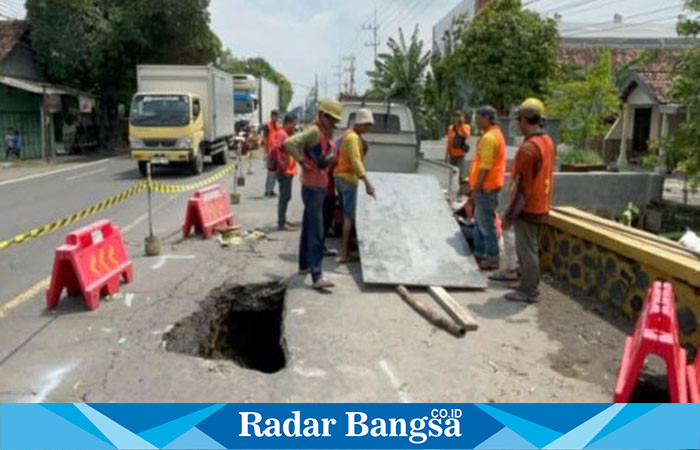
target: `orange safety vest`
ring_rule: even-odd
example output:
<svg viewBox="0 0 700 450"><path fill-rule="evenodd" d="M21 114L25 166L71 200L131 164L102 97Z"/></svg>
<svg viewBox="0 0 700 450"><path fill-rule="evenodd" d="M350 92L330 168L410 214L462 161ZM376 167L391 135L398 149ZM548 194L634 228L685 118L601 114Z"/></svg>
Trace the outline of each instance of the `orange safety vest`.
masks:
<svg viewBox="0 0 700 450"><path fill-rule="evenodd" d="M301 159L302 167L301 182L303 186L327 188L329 177L328 175L330 168L319 168L315 160L309 156L305 150L317 153L320 157L324 157L328 152L333 150L330 140L324 130L316 124L312 125L318 127L321 134L319 143L301 151Z"/></svg>
<svg viewBox="0 0 700 450"><path fill-rule="evenodd" d="M492 126L484 135L480 140L477 149L474 159L471 164L470 170L469 183L472 188L476 185L481 167L481 156L479 148L484 137L490 134L494 134L499 143L497 152L493 157L492 167L486 177L482 186L482 190L487 191L495 191L499 190L503 187L506 165L507 149L505 139L499 126Z"/></svg>
<svg viewBox="0 0 700 450"><path fill-rule="evenodd" d="M265 153L268 154L273 147L277 141L276 136L279 130L275 122L270 121L266 124L267 130L267 138L265 144Z"/></svg>
<svg viewBox="0 0 700 450"><path fill-rule="evenodd" d="M297 163L295 159L288 153L284 147L284 141L287 139L288 135L285 129L283 127L277 131L277 145L279 148L281 159L283 162L286 155L288 161L287 165L281 172L283 175L292 177L296 175L297 171Z"/></svg>
<svg viewBox="0 0 700 450"><path fill-rule="evenodd" d="M447 150L450 157L456 158L460 158L465 156L465 152L461 148L457 147L453 147L452 143L456 134L458 133L466 139L468 140L470 135L470 126L464 122L461 127L456 131L454 126L452 125L449 126L447 136Z"/></svg>
<svg viewBox="0 0 700 450"><path fill-rule="evenodd" d="M553 141L549 135L541 134L527 138L538 148L541 160L541 166L539 170L533 177L533 184L531 194L527 200L523 208L523 212L538 215L543 215L548 213L551 207L553 195L553 173L555 165L556 151Z"/></svg>

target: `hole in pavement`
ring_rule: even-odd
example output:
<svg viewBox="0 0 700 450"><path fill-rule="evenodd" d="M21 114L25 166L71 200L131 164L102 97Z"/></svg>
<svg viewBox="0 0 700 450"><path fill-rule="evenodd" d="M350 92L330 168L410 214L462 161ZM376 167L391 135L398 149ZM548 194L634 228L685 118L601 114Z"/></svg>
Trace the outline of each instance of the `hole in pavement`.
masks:
<svg viewBox="0 0 700 450"><path fill-rule="evenodd" d="M215 289L201 302L199 310L177 323L170 332L165 335L166 350L211 359L230 359L242 367L266 373L274 373L284 368L286 364L286 343L283 335L282 320L286 287L279 283L265 283L240 285L226 284Z"/></svg>

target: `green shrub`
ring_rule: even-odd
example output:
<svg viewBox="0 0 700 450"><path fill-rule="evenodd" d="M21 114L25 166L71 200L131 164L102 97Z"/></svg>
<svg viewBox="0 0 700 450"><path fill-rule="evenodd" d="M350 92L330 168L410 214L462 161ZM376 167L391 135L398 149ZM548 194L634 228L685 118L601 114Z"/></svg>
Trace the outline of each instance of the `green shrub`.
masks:
<svg viewBox="0 0 700 450"><path fill-rule="evenodd" d="M561 162L564 164L587 164L603 164L603 161L601 157L597 152L590 150L570 149L570 150L563 152L561 156Z"/></svg>

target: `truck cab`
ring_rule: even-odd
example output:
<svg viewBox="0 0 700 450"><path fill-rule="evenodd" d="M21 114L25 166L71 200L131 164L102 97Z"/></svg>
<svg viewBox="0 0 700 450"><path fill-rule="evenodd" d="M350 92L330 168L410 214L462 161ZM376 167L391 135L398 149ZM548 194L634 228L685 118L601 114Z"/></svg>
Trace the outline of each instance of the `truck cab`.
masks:
<svg viewBox="0 0 700 450"><path fill-rule="evenodd" d="M138 65L137 70L137 81L138 91L133 97L130 114L129 133L132 158L138 162L139 169L144 175L148 163L155 165L186 165L194 175L202 172L205 159L216 164L226 164L228 159L228 149L233 147L234 123L233 79L230 74L210 66L160 65Z"/></svg>
<svg viewBox="0 0 700 450"><path fill-rule="evenodd" d="M137 93L133 98L129 126L129 137L132 159L138 162L140 172L145 175L147 162L156 165L189 164L194 173L201 173L203 163L203 156L200 150L204 132L204 119L199 96L188 93L152 93Z"/></svg>

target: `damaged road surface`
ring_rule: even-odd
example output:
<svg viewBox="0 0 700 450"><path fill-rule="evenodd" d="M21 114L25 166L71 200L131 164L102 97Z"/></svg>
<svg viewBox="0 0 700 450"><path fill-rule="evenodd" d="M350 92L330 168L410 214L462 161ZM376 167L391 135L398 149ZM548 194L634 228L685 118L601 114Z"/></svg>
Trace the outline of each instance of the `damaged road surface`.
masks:
<svg viewBox="0 0 700 450"><path fill-rule="evenodd" d="M167 350L210 359L230 359L241 367L256 370L265 373L274 373L284 368L286 364L286 343L282 333L282 320L286 287L278 283L239 285L227 283L213 290L200 304L200 310L179 322L164 337Z"/></svg>

